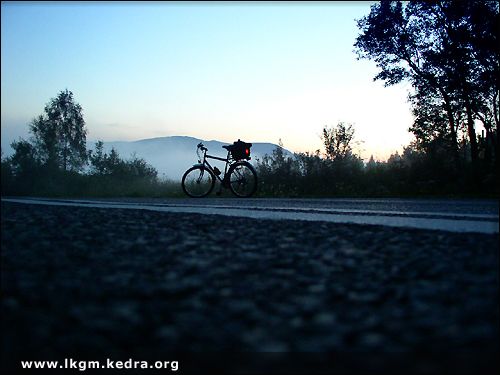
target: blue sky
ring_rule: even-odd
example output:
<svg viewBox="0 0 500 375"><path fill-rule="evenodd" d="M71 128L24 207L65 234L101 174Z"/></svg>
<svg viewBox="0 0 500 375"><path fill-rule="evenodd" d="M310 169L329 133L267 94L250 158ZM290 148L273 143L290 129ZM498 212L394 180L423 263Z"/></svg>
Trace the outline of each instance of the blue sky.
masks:
<svg viewBox="0 0 500 375"><path fill-rule="evenodd" d="M61 90L70 89L83 109L88 131L88 140L132 140L173 135L187 135L209 140L214 139L231 142L238 138L251 142L278 142L279 138L291 151L313 151L321 147L320 130L341 121L354 123L362 157L384 159L410 142L411 137L407 130L412 121L410 107L406 100L408 85L384 88L382 82L372 82L377 70L374 62L356 60L353 44L359 32L355 20L369 13L371 2L331 2L325 3L256 2L1 2L1 115L2 149L6 151L12 140L28 136L28 122L43 112L44 105Z"/></svg>

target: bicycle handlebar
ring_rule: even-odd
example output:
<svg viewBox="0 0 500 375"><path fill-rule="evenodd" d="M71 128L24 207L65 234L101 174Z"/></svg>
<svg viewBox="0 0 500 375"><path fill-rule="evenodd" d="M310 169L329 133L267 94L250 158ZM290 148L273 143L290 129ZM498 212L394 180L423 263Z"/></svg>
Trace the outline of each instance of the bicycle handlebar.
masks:
<svg viewBox="0 0 500 375"><path fill-rule="evenodd" d="M203 151L208 151L208 149L204 146L202 142L200 142L197 146L197 148L201 149Z"/></svg>

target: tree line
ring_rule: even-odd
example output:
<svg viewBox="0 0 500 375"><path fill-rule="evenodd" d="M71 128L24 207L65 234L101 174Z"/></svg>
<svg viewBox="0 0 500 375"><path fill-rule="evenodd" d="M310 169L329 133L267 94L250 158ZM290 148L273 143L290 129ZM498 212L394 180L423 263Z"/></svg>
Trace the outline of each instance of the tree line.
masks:
<svg viewBox="0 0 500 375"><path fill-rule="evenodd" d="M256 167L259 180L259 192L260 196L279 197L471 197L494 198L499 196L496 170L489 170L479 173L471 168L471 162L465 162L468 147L460 146L459 151L464 164L470 166L459 173L449 168L450 161L440 153L430 152L420 148L415 140L404 148L402 153L396 152L385 161L376 161L372 155L367 163L353 151L353 141L355 137L354 125L341 122L334 126L325 126L322 133L323 151L296 153L288 157L281 142L272 153L257 161ZM483 156L479 156L479 162L484 162Z"/></svg>
<svg viewBox="0 0 500 375"><path fill-rule="evenodd" d="M498 196L497 173L493 170L479 176L473 169L466 169L458 174L449 167L450 161L445 155L420 148L418 140L405 147L401 155L396 152L386 161L375 161L373 155L366 164L353 148L357 141L354 124L341 122L333 126L323 128L321 138L325 149L286 156L281 140L273 153L255 161L259 180L258 195L274 197L391 197L414 196L469 196L492 197ZM30 125L31 140L21 139L12 143L14 154L7 158L2 158L2 195L81 196L182 196L180 183L159 179L157 171L143 159L133 156L128 160L123 160L115 149L105 152L103 142L97 141L93 150L86 150L86 131L81 108L73 99L73 94L67 90L59 93L45 108L45 113L32 121ZM471 165L466 156L469 151L467 146L459 145L459 153L463 163ZM479 162L485 162L485 153L479 155Z"/></svg>
<svg viewBox="0 0 500 375"><path fill-rule="evenodd" d="M175 193L175 186L173 182L159 179L157 171L143 159L134 155L128 160L123 159L113 147L109 153L105 153L102 140L97 142L94 150L87 150L86 143L87 132L81 106L75 102L73 93L67 89L62 91L45 106L44 113L33 119L29 125L30 140L21 139L12 143L13 155L2 159L1 169L2 185L2 195L94 196L137 196L170 194Z"/></svg>

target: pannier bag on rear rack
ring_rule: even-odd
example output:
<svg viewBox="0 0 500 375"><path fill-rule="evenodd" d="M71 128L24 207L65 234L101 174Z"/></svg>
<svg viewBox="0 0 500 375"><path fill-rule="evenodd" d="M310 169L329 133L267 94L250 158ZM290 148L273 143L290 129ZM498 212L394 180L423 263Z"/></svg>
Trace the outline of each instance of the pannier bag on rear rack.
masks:
<svg viewBox="0 0 500 375"><path fill-rule="evenodd" d="M250 154L250 148L252 147L252 143L248 143L244 142L239 139L238 140L238 141L232 143L234 144L230 146L229 150L233 159L236 160L249 160L251 159Z"/></svg>

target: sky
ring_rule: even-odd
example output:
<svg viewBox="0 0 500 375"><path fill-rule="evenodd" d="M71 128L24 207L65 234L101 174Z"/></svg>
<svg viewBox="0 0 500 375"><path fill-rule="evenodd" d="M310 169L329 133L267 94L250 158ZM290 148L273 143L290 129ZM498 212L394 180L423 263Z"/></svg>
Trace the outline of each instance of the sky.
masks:
<svg viewBox="0 0 500 375"><path fill-rule="evenodd" d="M28 137L28 123L43 112L45 105L61 91L67 89L73 92L75 101L81 105L88 132L87 140L119 141L178 135L231 143L239 138L247 142L282 142L285 148L295 152L312 152L323 148L320 136L323 128L335 126L338 122L353 123L358 144L355 149L365 161L372 155L378 160L386 160L393 152L400 151L413 139L408 130L413 120L407 99L409 83L385 88L382 81L372 81L378 70L374 61L357 59L353 44L360 32L355 21L369 14L371 2L33 2L1 2L1 150L8 155L11 141Z"/></svg>

